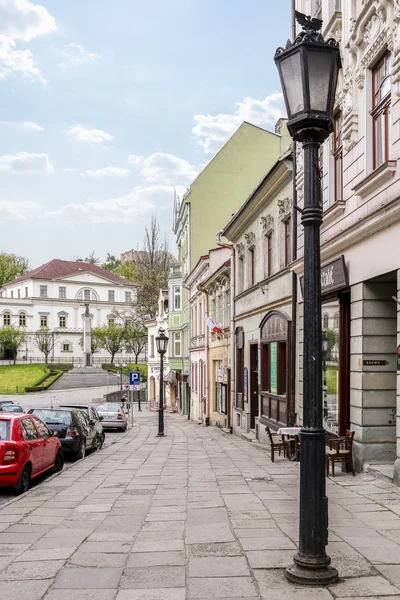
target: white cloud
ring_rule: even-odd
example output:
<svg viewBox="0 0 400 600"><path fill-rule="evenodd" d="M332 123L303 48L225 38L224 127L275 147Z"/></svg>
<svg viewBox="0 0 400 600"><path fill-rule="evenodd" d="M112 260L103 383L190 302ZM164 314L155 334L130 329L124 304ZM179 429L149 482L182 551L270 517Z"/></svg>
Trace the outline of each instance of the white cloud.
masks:
<svg viewBox="0 0 400 600"><path fill-rule="evenodd" d="M4 155L0 156L0 172L31 173L43 173L52 174L54 171L54 167L50 162L47 154L46 154L20 152L14 155Z"/></svg>
<svg viewBox="0 0 400 600"><path fill-rule="evenodd" d="M152 186L136 186L130 193L118 197L100 201L89 200L86 204L68 204L55 211L45 213L44 217L58 220L68 224L85 223L133 223L142 222L156 211L168 209L168 213L172 210L173 194L173 188L168 186L160 185Z"/></svg>
<svg viewBox="0 0 400 600"><path fill-rule="evenodd" d="M221 147L244 121L263 127L273 127L278 119L286 114L283 101L283 97L281 93L275 93L268 96L263 100L259 100L247 97L241 102L236 103L237 108L234 114L204 115L194 115L195 125L192 131L199 144L206 153L214 153Z"/></svg>
<svg viewBox="0 0 400 600"><path fill-rule="evenodd" d="M80 175L83 177L101 178L108 177L124 177L130 175L130 170L117 167L108 166L104 168L95 170L87 170Z"/></svg>
<svg viewBox="0 0 400 600"><path fill-rule="evenodd" d="M29 41L38 36L56 31L56 22L53 16L47 10L44 6L37 4L33 4L28 0L0 0L0 33L5 35L15 40Z"/></svg>
<svg viewBox="0 0 400 600"><path fill-rule="evenodd" d="M42 211L42 207L35 202L29 201L10 201L0 200L0 219L21 220L27 220L31 215L36 214Z"/></svg>
<svg viewBox="0 0 400 600"><path fill-rule="evenodd" d="M113 140L114 138L113 136L101 130L97 129L90 129L83 126L79 124L72 126L69 130L69 136L70 140L80 141L83 142L97 144L101 144L105 142Z"/></svg>
<svg viewBox="0 0 400 600"><path fill-rule="evenodd" d="M59 65L63 70L70 67L81 66L90 63L99 59L100 55L93 53L88 52L81 44L70 43L64 47L65 48L57 52L63 56L64 60L59 63Z"/></svg>
<svg viewBox="0 0 400 600"><path fill-rule="evenodd" d="M198 172L187 160L178 157L171 154L157 152L146 158L136 155L129 155L128 159L131 164L140 167L142 176L146 181L151 182L168 184L189 183L197 176Z"/></svg>
<svg viewBox="0 0 400 600"><path fill-rule="evenodd" d="M19 41L27 42L38 36L52 32L56 30L56 22L53 16L41 5L33 4L28 0L0 0L0 79L5 79L13 74L19 74L34 79L38 79L45 84L45 80L36 64L32 52L28 49L19 50L15 43Z"/></svg>
<svg viewBox="0 0 400 600"><path fill-rule="evenodd" d="M33 122L28 121L18 122L9 122L5 121L4 123L17 129L22 131L35 132L40 132L44 131L43 127L40 126Z"/></svg>

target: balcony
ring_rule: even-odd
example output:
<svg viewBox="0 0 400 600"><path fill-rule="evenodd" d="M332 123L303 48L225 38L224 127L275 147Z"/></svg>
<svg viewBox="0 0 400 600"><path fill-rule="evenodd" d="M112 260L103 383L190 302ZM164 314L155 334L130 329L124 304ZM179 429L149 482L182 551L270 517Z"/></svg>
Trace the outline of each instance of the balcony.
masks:
<svg viewBox="0 0 400 600"><path fill-rule="evenodd" d="M205 334L200 334L202 335L192 337L190 341L190 349L198 348L206 346L205 345Z"/></svg>

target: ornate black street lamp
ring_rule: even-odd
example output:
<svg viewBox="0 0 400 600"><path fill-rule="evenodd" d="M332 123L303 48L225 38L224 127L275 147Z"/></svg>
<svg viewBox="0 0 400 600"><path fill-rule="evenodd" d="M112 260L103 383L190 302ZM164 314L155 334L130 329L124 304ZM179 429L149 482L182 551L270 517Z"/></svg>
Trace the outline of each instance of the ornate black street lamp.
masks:
<svg viewBox="0 0 400 600"><path fill-rule="evenodd" d="M156 336L156 342L157 350L160 355L160 384L159 403L159 407L158 432L157 436L161 437L164 436L164 389L163 366L163 358L167 350L168 343L169 339L165 334L165 330L161 328L159 330L158 336Z"/></svg>
<svg viewBox="0 0 400 600"><path fill-rule="evenodd" d="M299 549L294 558L294 564L286 568L286 576L293 582L310 585L325 585L337 581L338 573L330 564L330 558L326 553L328 530L328 501L326 495L325 468L325 432L323 426L322 385L322 345L320 259L320 226L322 222L321 188L318 162L320 145L333 130L333 109L338 73L341 67L339 47L335 40L324 41L321 33L322 21L308 17L296 11L296 19L303 29L293 42L288 41L286 47L277 49L275 60L279 71L288 117L288 129L293 139L302 143L304 151L304 207L301 212L304 231L304 326L303 426L301 431L300 494L300 518Z"/></svg>

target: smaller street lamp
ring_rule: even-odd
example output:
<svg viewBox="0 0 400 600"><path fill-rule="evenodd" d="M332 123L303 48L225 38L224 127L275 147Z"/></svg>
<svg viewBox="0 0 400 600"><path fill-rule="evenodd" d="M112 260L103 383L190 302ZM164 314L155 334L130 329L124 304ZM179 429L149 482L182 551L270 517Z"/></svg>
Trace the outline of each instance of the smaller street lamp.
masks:
<svg viewBox="0 0 400 600"><path fill-rule="evenodd" d="M120 389L122 392L123 388L122 381L123 368L127 367L126 366L126 363L122 362L120 362L115 365L119 368L120 385Z"/></svg>
<svg viewBox="0 0 400 600"><path fill-rule="evenodd" d="M158 336L156 336L156 342L157 350L160 356L160 382L159 405L159 413L158 428L158 432L157 436L162 437L164 436L164 389L163 366L163 359L165 354L167 350L169 338L165 335L165 331L162 327L159 330Z"/></svg>

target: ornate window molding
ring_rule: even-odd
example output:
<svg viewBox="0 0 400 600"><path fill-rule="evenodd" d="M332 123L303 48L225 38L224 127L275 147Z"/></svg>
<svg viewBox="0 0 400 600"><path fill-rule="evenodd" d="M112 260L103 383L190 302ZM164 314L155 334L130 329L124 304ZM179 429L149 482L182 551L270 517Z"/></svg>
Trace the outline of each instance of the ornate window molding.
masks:
<svg viewBox="0 0 400 600"><path fill-rule="evenodd" d="M255 235L253 232L249 232L244 235L247 245L248 249L251 249L255 247L256 237L255 239Z"/></svg>
<svg viewBox="0 0 400 600"><path fill-rule="evenodd" d="M274 219L272 215L261 216L261 220L260 222L262 226L263 232L264 235L268 235L274 232Z"/></svg>
<svg viewBox="0 0 400 600"><path fill-rule="evenodd" d="M279 212L279 216L282 221L284 221L288 219L291 215L292 211L292 199L288 197L285 198L280 200L278 200Z"/></svg>
<svg viewBox="0 0 400 600"><path fill-rule="evenodd" d="M243 259L244 257L245 251L245 247L243 243L240 243L236 245L236 251L239 259Z"/></svg>

